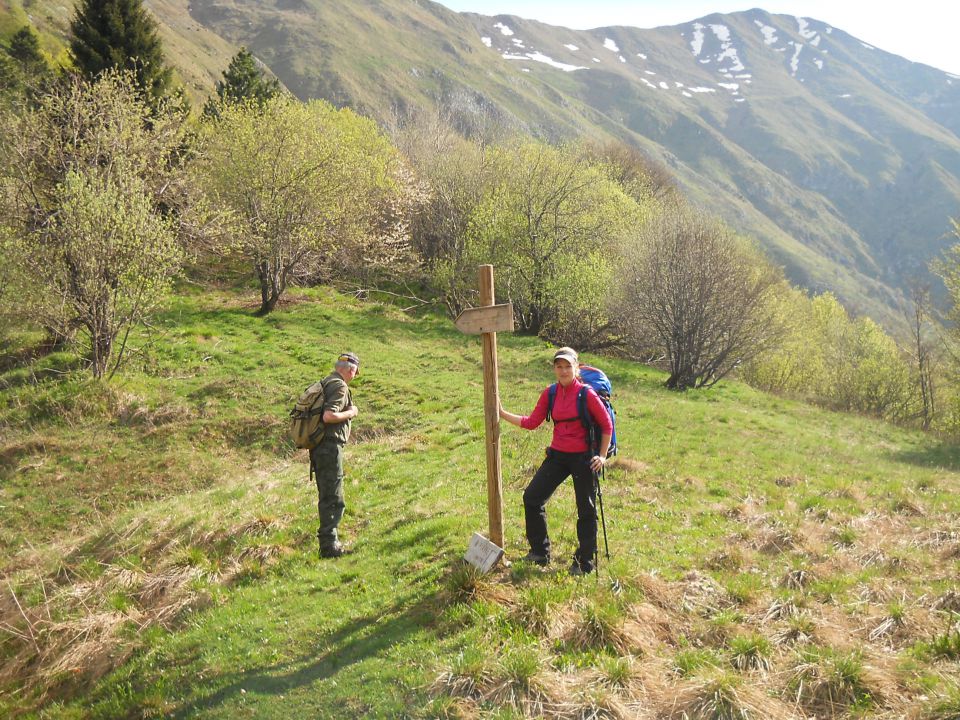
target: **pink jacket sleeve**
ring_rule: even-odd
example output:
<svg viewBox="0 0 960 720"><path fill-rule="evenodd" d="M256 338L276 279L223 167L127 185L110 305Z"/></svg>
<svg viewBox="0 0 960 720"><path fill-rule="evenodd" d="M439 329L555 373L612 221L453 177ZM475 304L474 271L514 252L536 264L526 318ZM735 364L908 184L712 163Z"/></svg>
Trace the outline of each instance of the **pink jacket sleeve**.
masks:
<svg viewBox="0 0 960 720"><path fill-rule="evenodd" d="M532 430L540 426L546 418L548 403L548 395L549 387L542 392L534 409L530 415L521 418L521 427L525 429Z"/></svg>

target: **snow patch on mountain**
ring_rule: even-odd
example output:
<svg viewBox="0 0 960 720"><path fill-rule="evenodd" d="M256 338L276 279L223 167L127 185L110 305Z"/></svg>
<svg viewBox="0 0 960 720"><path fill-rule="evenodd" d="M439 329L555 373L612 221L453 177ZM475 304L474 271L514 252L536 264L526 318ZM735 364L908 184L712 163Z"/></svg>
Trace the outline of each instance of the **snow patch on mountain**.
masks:
<svg viewBox="0 0 960 720"><path fill-rule="evenodd" d="M871 50L877 49L873 46L861 41L861 45L865 48Z"/></svg>
<svg viewBox="0 0 960 720"><path fill-rule="evenodd" d="M502 23L494 23L494 28L498 28L502 34L506 36L511 36L515 34L509 27Z"/></svg>
<svg viewBox="0 0 960 720"><path fill-rule="evenodd" d="M491 48L492 46L492 41L490 37L486 36L482 37L481 36L481 41L486 47Z"/></svg>
<svg viewBox="0 0 960 720"><path fill-rule="evenodd" d="M801 36L802 37L809 40L818 35L817 31L810 29L809 23L807 19L802 17L797 17L796 19L798 23L798 31Z"/></svg>
<svg viewBox="0 0 960 720"><path fill-rule="evenodd" d="M603 45L604 48L609 50L613 52L621 52L615 41L609 38L605 38Z"/></svg>
<svg viewBox="0 0 960 720"><path fill-rule="evenodd" d="M774 44L778 41L777 34L777 29L771 26L766 25L759 20L754 20L754 23L759 27L764 39L764 44L768 46Z"/></svg>
<svg viewBox="0 0 960 720"><path fill-rule="evenodd" d="M726 43L730 42L730 32L727 26L720 24L712 24L709 26L721 43Z"/></svg>
<svg viewBox="0 0 960 720"><path fill-rule="evenodd" d="M564 47L565 47L571 51L577 51L579 50L578 46L571 44L565 44Z"/></svg>
<svg viewBox="0 0 960 720"><path fill-rule="evenodd" d="M740 72L746 69L739 58L737 48L733 45L729 28L721 24L711 24L710 27L721 44L721 52L716 59L719 64L729 60L729 66L718 69L718 72L725 73Z"/></svg>
<svg viewBox="0 0 960 720"><path fill-rule="evenodd" d="M698 58L702 50L704 40L703 25L699 23L694 23L693 28L694 31L693 38L690 43L692 54Z"/></svg>
<svg viewBox="0 0 960 720"><path fill-rule="evenodd" d="M800 54L804 46L802 43L795 43L791 42L795 47L794 53L790 61L791 74L795 78L799 68L799 60Z"/></svg>
<svg viewBox="0 0 960 720"><path fill-rule="evenodd" d="M504 53L502 57L507 60L528 60L543 63L566 72L572 72L578 70L587 69L586 67L557 62L548 56L540 52L536 51L526 53L522 55L517 55L508 53Z"/></svg>

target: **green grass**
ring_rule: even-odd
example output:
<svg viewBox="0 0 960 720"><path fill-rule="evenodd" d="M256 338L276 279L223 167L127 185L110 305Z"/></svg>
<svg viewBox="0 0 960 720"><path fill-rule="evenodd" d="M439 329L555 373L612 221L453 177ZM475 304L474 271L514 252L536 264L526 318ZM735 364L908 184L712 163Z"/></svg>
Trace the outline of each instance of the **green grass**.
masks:
<svg viewBox="0 0 960 720"><path fill-rule="evenodd" d="M486 578L470 572L460 559L471 533L487 527L480 345L438 314L407 315L387 305L357 302L324 289L295 292L283 308L267 318L254 317L255 298L236 291L182 291L152 327L134 339L130 363L109 385L91 382L69 353L23 361L6 355L0 373L0 565L11 596L2 603L0 713L62 718L173 717L425 716L532 712L538 703L596 707L679 683L699 683L696 698L734 696L710 685L721 670L751 678L747 688L728 678L742 702L753 702L752 681L771 684L765 697L787 696L798 645L816 641L826 626L869 657L874 648L857 630L870 589L886 588L873 604L873 616L900 616L920 598L942 597L955 587L958 559L945 556L960 507L960 468L930 436L769 396L732 381L702 393L673 394L662 387L663 374L627 361L592 357L614 380L621 455L607 472L604 496L611 560L602 559L599 578L571 579L565 570L576 543L575 503L569 483L560 487L548 508L556 561L545 570L522 562ZM364 360L353 394L361 412L347 454L345 535L354 552L334 562L316 559L315 489L308 485L306 460L285 441L286 413L301 390L326 372L335 355L348 347ZM505 424L501 436L507 557L524 555L521 495L549 440L549 429L526 433ZM548 347L534 338L500 334L501 396L507 409L526 413L551 378ZM911 649L936 634L919 627L894 649L931 697L947 697L945 663L954 662L949 638L927 653ZM858 686L833 655L806 656L808 674L826 687L836 677L869 714L875 693L865 677ZM924 514L895 512L894 499L922 484ZM910 573L883 564L861 568L863 554L877 548L910 564ZM36 643L50 643L62 665L36 664ZM95 619L98 624L86 643L55 649ZM799 568L814 580L783 589L783 577ZM804 610L762 619L774 600ZM905 702L922 689L915 682L898 690ZM852 531L853 544L838 542L837 531ZM654 707L668 694L644 696Z"/></svg>

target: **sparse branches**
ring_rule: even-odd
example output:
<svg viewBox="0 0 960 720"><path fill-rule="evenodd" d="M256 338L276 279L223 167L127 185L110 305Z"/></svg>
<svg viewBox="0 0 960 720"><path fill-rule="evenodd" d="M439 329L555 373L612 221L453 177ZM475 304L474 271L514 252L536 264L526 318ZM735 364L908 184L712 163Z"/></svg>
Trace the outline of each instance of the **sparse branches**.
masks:
<svg viewBox="0 0 960 720"><path fill-rule="evenodd" d="M748 247L724 227L688 210L676 207L661 214L642 228L632 249L628 251L623 272L623 302L621 314L627 336L634 347L648 349L652 341L665 353L670 372L666 386L679 390L712 386L736 367L776 343L784 331L768 300L780 280L780 274L757 252Z"/></svg>
<svg viewBox="0 0 960 720"><path fill-rule="evenodd" d="M584 156L589 162L603 165L610 179L619 185L625 193L640 203L651 201L660 203L679 198L679 191L674 178L668 170L635 147L621 142L611 141L604 143L584 143L583 148Z"/></svg>
<svg viewBox="0 0 960 720"><path fill-rule="evenodd" d="M931 315L930 292L929 284L914 281L910 287L910 298L911 306L909 315L916 385L920 395L920 406L919 413L922 427L925 431L930 428L936 413L935 380L936 359L933 345L928 339L928 327Z"/></svg>

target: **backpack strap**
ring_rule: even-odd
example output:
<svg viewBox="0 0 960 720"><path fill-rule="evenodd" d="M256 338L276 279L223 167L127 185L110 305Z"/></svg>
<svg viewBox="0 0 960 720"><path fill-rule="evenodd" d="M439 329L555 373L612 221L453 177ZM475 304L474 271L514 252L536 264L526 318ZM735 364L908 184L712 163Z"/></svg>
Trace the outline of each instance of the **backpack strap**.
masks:
<svg viewBox="0 0 960 720"><path fill-rule="evenodd" d="M600 427L589 414L588 401L588 395L591 389L588 385L584 385L579 392L577 401L578 415L583 425L587 432L587 438L589 450L594 454L599 454L601 436Z"/></svg>
<svg viewBox="0 0 960 720"><path fill-rule="evenodd" d="M587 403L589 388L585 385L580 388L578 393L577 404L577 409L579 418L584 428L589 430L593 420L590 418Z"/></svg>
<svg viewBox="0 0 960 720"><path fill-rule="evenodd" d="M549 386L548 391L548 403L546 417L546 421L552 421L552 411L554 404L557 392L557 383L554 383Z"/></svg>

